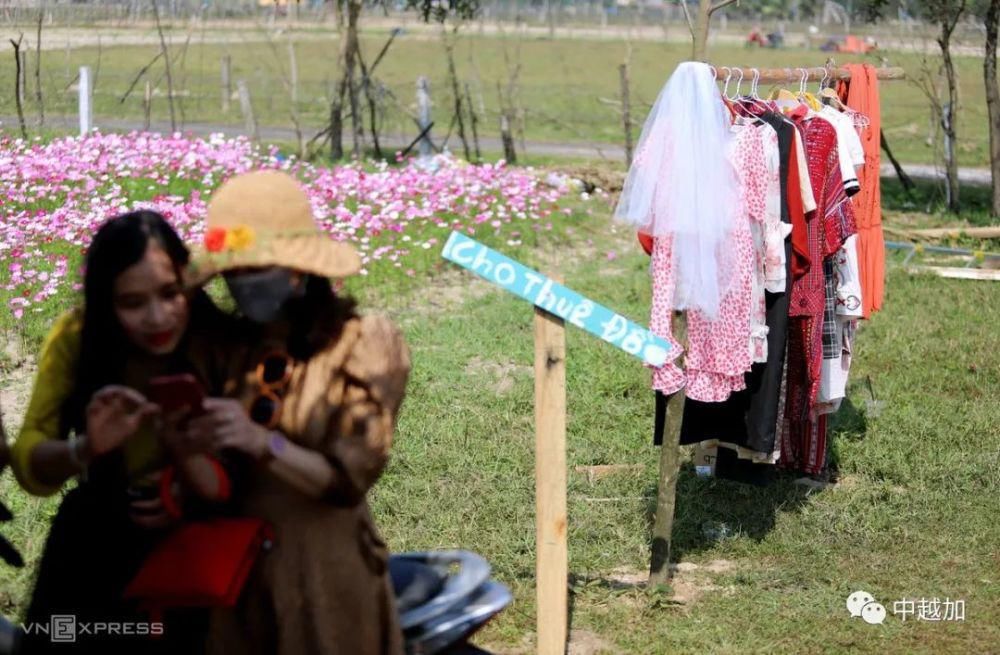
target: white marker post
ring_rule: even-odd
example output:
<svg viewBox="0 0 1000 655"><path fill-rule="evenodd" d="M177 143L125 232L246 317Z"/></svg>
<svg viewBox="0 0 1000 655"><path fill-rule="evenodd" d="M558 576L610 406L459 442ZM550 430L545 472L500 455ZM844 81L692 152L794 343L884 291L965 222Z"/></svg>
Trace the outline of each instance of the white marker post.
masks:
<svg viewBox="0 0 1000 655"><path fill-rule="evenodd" d="M92 129L92 106L91 83L91 74L90 67L86 66L81 66L79 73L79 114L80 136L83 137L89 134Z"/></svg>

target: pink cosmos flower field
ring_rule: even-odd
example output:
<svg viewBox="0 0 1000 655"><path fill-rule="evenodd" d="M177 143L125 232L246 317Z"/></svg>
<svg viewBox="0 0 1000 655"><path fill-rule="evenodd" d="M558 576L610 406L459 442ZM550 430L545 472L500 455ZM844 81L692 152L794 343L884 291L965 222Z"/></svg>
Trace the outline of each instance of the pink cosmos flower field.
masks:
<svg viewBox="0 0 1000 655"><path fill-rule="evenodd" d="M218 135L203 139L135 132L128 134L93 134L88 137L29 142L0 135L0 294L17 320L27 311L40 311L44 302L78 288L80 258L95 231L108 216L143 207L163 213L189 245L201 244L207 201L214 189L232 175L266 167L290 171L306 185L318 223L335 239L351 242L362 254L366 274L376 266L391 266L410 276L416 274L410 263L424 250L439 249L451 228L503 239L512 247L532 231L551 230L554 212L572 213L559 203L573 187L567 178L496 164L470 165L444 155L422 163L412 160L393 166L384 163L323 168L279 155L277 149L260 149L245 138L226 138Z"/></svg>

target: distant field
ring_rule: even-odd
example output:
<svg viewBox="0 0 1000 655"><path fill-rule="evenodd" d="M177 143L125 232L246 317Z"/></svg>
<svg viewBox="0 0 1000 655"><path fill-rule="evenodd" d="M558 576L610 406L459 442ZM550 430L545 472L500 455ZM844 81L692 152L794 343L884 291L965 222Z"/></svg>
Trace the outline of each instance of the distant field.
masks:
<svg viewBox="0 0 1000 655"><path fill-rule="evenodd" d="M520 45L520 106L524 109L523 136L532 141L620 143L621 120L614 103L619 97L618 65L624 60L627 46L621 41L550 40L533 37ZM260 125L290 125L291 100L279 71L288 67L287 34L271 50L259 32L247 31L246 42L202 43L196 31L186 49L174 48L178 121L242 125L238 102L234 97L229 113L221 112L220 57L229 54L233 62L233 79L246 79ZM96 73L95 118L98 126L102 117L135 119L141 127L143 80L138 83L128 100L119 102L138 72L159 50L153 45L43 51L42 85L50 126L73 129L74 122L52 117L75 116L76 98L71 86L79 65L90 65ZM415 81L420 74L429 77L434 101L435 135L444 136L453 112L442 44L426 35L405 34L397 39L376 71L385 104L383 130L416 136L416 129L407 114L415 109ZM498 82L506 83L505 49L513 64L517 47L515 39L469 35L457 47L458 76L469 83L474 105L481 111L480 136L498 136ZM883 127L896 156L905 162L928 163L935 160L935 148L926 144L930 127L929 106L921 91L910 82L893 82L883 87ZM311 137L323 124L328 113L329 89L336 74L337 39L317 40L315 33L295 45L299 71L298 109ZM980 58L958 57L962 104L959 116L959 155L962 166L988 165L988 135ZM688 45L644 41L632 46L632 84L638 133L647 108L676 64L688 56ZM712 52L715 63L767 67L822 66L827 53L794 49L775 51L718 45ZM0 56L0 117L15 117L13 56ZM162 62L157 62L148 73L155 86L152 112L155 121L168 118ZM33 50L28 57L28 90L25 107L30 126L36 122ZM904 66L911 78L919 74L920 60L916 54L886 53L891 65ZM366 62L371 63L388 35L372 32L362 37ZM838 64L851 58L838 55Z"/></svg>

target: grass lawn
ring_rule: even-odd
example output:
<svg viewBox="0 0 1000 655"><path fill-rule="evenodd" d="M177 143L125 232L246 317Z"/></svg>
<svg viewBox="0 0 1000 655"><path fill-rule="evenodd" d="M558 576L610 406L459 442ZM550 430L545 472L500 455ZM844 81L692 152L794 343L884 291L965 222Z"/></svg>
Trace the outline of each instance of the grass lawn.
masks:
<svg viewBox="0 0 1000 655"><path fill-rule="evenodd" d="M530 39L520 45L520 105L525 112L523 137L533 141L621 143L621 118L611 103L619 98L618 65L625 59L625 42ZM186 52L177 46L174 73L176 87L186 95L177 99L178 121L243 125L236 99L227 115L220 111L219 60L224 54L232 57L234 79L246 79L260 125L289 125L290 97L278 72L289 63L284 39L276 45L276 53L265 43L202 44L196 31ZM49 122L75 130L75 121L66 124L51 120L51 115L76 115L76 95L69 88L80 65L91 65L96 77L94 112L96 126L105 118L142 120L143 81L124 103L119 102L140 69L156 55L157 45L76 49L68 56L61 50L43 51L42 81ZM415 110L415 81L420 74L429 77L434 101L435 134L440 139L446 131L453 107L442 44L424 35L404 35L397 39L376 72L385 89L386 110L383 130L413 136L417 133L406 112ZM456 51L459 77L469 82L476 106L485 110L479 129L482 136L498 137L498 82L506 83L505 51L512 59L517 49L514 40L470 35L462 39ZM930 106L920 90L910 82L890 82L882 90L883 129L896 155L902 162L929 163L936 159L934 147L927 145ZM296 45L300 88L297 106L311 137L327 120L331 81L336 77L337 40L333 35L327 40L303 40ZM965 166L988 166L988 134L980 58L956 57L961 83L961 108L958 124L960 163ZM632 47L632 84L637 138L645 113L676 64L689 56L688 45L637 41ZM800 49L764 50L719 45L711 51L716 64L768 67L822 66L828 54ZM168 120L162 64L158 62L148 74L158 85L153 100L153 119ZM919 75L920 59L916 54L886 53L890 64L904 67L911 80ZM362 36L366 61L371 62L388 36L372 32ZM11 56L0 59L0 88L13 88L14 66ZM33 64L29 62L29 88L25 111L31 124L35 119ZM0 116L15 117L14 97L6 92L0 99ZM859 58L838 54L838 64ZM459 142L453 134L452 149Z"/></svg>
<svg viewBox="0 0 1000 655"><path fill-rule="evenodd" d="M596 648L586 652L683 653L809 652L946 653L990 652L1000 641L1000 524L1000 351L995 347L1000 305L994 283L909 276L894 264L890 267L886 307L859 331L849 397L834 426L834 455L842 478L836 486L811 492L785 476L764 489L698 477L685 465L678 486L675 557L683 563L671 589L647 589L638 583L646 570L658 451L650 444L652 401L647 372L627 355L575 329L567 332L570 556L573 641ZM385 306L402 326L414 352L414 369L389 470L371 494L377 521L394 550L471 547L491 560L497 577L512 587L517 601L481 635L481 642L503 653L533 652L534 586L532 311L529 306L460 271L442 270L423 285L387 293L373 276L354 289L371 307ZM567 285L645 324L649 305L648 261L636 248L631 234L608 225L602 201L593 200L593 217L581 211L517 256L538 267L562 272ZM31 499L16 490L9 475L0 480L0 492L18 518L2 528L33 562L38 557L56 501ZM923 598L965 600L965 622L903 622L892 614L892 601ZM891 613L883 626L871 626L848 616L845 598L860 588L873 594ZM0 569L0 612L21 610L30 574ZM630 465L620 473L592 480L574 468L602 464ZM872 393L880 403L869 410Z"/></svg>

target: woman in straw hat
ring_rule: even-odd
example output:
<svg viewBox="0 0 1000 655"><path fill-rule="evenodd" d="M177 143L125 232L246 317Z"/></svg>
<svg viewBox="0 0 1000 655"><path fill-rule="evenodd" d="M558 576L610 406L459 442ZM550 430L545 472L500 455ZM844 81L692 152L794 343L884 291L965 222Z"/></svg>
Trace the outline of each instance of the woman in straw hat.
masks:
<svg viewBox="0 0 1000 655"><path fill-rule="evenodd" d="M291 176L272 170L239 175L220 187L209 204L204 249L189 268L190 284L199 285L221 274L245 321L230 344L230 371L221 398L205 400L205 414L190 422L186 438L207 449L239 449L258 461L251 474L241 512L269 521L275 531L274 547L257 561L236 608L215 611L209 637L209 653L306 655L311 653L378 654L403 652L387 565L389 555L370 515L365 496L384 469L410 367L409 353L398 329L383 317L359 317L352 301L336 296L329 280L358 273L361 261L351 246L332 240L316 226L306 194Z"/></svg>

